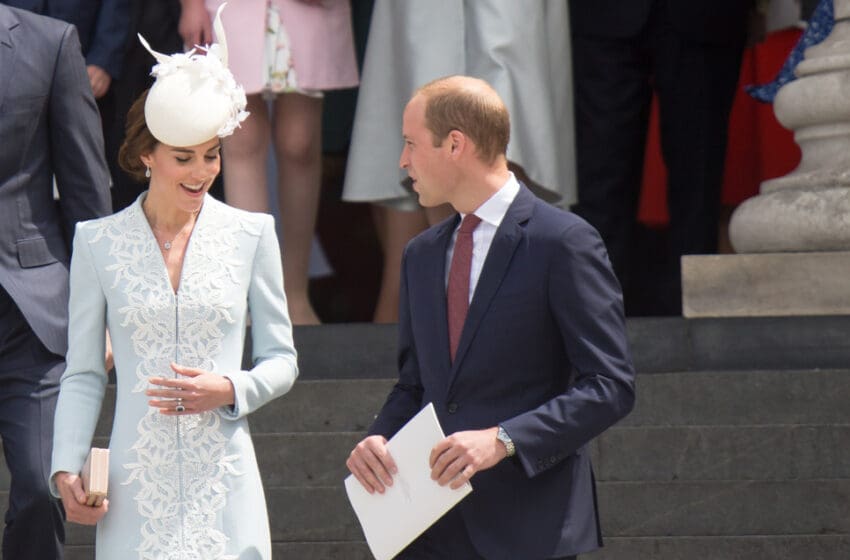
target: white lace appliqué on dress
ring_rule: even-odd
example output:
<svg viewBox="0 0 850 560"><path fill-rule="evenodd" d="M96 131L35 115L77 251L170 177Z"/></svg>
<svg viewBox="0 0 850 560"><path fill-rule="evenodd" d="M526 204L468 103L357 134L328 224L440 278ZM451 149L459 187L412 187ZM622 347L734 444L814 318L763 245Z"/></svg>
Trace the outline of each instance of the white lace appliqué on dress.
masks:
<svg viewBox="0 0 850 560"><path fill-rule="evenodd" d="M126 295L128 304L118 310L122 320L121 326L132 330L133 350L139 358L133 393L143 393L148 387L148 377L168 375L172 361L185 366L216 370L212 357L220 354L224 324L233 323L231 303L225 299L226 288L237 282L236 269L243 264L239 259L235 235L240 228L238 222L223 228L209 216L216 227L203 228L200 217L187 248L178 294L173 292L160 254L140 207L127 208L120 219L108 221L96 230L92 243L106 237L111 241L110 254L115 262L106 269L114 274L113 287L119 287ZM138 551L140 560L227 560L236 557L226 555L227 536L217 528L216 518L226 504L228 488L224 483L225 476L239 475L234 465L239 456L227 454L227 439L221 431L221 416L217 411L173 417L160 414L155 408L149 408L137 425L139 439L130 447L137 460L123 465L130 473L124 484L138 483L139 490L135 497L139 513L144 519ZM215 213L218 209L211 203L202 212Z"/></svg>

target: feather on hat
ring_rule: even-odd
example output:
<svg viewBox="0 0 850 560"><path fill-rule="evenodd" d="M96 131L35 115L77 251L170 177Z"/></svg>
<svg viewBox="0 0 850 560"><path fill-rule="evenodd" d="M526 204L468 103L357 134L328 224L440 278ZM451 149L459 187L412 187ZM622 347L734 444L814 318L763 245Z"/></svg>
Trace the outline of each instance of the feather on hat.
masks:
<svg viewBox="0 0 850 560"><path fill-rule="evenodd" d="M198 45L189 52L167 55L154 51L140 34L139 40L158 62L150 72L156 79L148 94L145 106L145 118L148 129L157 140L165 144L178 147L195 146L216 137L229 136L249 114L245 110L247 103L243 88L237 84L227 65L228 59L226 39L221 19L221 13L226 3L218 8L213 26L219 43L205 46Z"/></svg>

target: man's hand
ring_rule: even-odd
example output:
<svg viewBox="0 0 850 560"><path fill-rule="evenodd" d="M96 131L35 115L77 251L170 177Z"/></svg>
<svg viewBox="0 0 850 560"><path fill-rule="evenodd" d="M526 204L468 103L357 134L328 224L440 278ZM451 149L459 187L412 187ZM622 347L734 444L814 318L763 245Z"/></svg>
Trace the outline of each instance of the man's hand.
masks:
<svg viewBox="0 0 850 560"><path fill-rule="evenodd" d="M100 506L86 506L86 498L81 479L78 475L65 472L59 472L53 477L61 497L67 520L84 525L96 525L108 511L108 499L104 499Z"/></svg>
<svg viewBox="0 0 850 560"><path fill-rule="evenodd" d="M491 468L508 455L504 445L496 438L498 426L483 430L456 432L438 443L432 450L430 457L430 465L432 469L431 477L442 486L449 484L452 489L457 489L472 478L475 473Z"/></svg>
<svg viewBox="0 0 850 560"><path fill-rule="evenodd" d="M180 19L178 25L178 31L184 42L184 47L188 50L192 48L196 45L205 45L213 43L211 21L204 4L203 0L181 0L182 9Z"/></svg>
<svg viewBox="0 0 850 560"><path fill-rule="evenodd" d="M95 98L98 99L104 96L107 92L111 84L111 76L102 68L96 65L87 65L87 71L91 88Z"/></svg>
<svg viewBox="0 0 850 560"><path fill-rule="evenodd" d="M382 436L375 435L365 438L354 448L346 462L348 468L366 490L371 494L375 492L383 493L386 487L393 485L392 475L397 474L397 466L386 448L387 440Z"/></svg>

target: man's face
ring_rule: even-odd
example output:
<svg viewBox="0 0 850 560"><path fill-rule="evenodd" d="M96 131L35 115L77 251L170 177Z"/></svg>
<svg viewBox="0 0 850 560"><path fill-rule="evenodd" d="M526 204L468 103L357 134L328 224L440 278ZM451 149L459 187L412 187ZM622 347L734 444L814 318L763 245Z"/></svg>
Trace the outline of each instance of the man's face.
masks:
<svg viewBox="0 0 850 560"><path fill-rule="evenodd" d="M403 128L404 146L399 163L400 167L406 170L413 183L413 189L418 193L420 205L427 207L434 207L450 201L450 196L453 186L451 175L450 142L446 138L438 148L433 145L433 136L425 123L425 100L421 95L417 95L408 103L403 116Z"/></svg>

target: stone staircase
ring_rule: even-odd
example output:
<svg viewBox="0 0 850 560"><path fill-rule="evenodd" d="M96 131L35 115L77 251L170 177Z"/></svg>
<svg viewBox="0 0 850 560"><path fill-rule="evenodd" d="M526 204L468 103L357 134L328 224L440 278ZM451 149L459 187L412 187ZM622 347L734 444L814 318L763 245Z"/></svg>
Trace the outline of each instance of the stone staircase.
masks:
<svg viewBox="0 0 850 560"><path fill-rule="evenodd" d="M638 398L635 412L592 444L606 548L582 558L601 560L665 560L798 559L847 560L850 556L850 368L850 317L727 320L636 319L629 322L629 334L638 372ZM395 328L375 325L330 325L295 329L303 375L289 394L252 415L251 425L268 501L275 558L290 560L368 560L371 556L342 489L345 459L383 401L395 377ZM69 524L67 550L69 560L93 559L93 530ZM109 397L97 432L100 443L105 444L113 402ZM0 472L0 498L5 504L9 473Z"/></svg>

